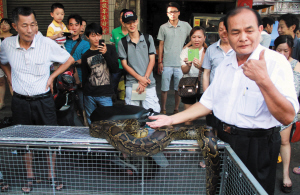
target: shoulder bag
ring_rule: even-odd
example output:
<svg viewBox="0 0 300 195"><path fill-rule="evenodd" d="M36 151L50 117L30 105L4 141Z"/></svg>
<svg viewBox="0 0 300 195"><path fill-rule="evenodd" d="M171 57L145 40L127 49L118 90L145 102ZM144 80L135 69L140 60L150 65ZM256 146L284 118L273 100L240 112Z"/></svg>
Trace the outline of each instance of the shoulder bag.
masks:
<svg viewBox="0 0 300 195"><path fill-rule="evenodd" d="M179 82L178 89L178 93L180 97L195 97L200 96L201 85L200 81L201 83L202 68L200 68L199 72L198 77L182 77Z"/></svg>

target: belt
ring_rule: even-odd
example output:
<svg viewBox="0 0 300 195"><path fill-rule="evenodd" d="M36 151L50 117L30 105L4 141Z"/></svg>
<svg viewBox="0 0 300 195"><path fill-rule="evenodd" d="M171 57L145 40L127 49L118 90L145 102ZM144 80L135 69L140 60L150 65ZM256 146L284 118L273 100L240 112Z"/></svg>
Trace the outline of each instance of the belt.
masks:
<svg viewBox="0 0 300 195"><path fill-rule="evenodd" d="M223 122L218 119L219 121L218 130L221 130L229 134L236 135L241 135L249 137L262 137L266 136L271 135L280 131L280 127L274 127L267 129L255 128L257 129L240 128L233 125L230 125Z"/></svg>
<svg viewBox="0 0 300 195"><path fill-rule="evenodd" d="M32 101L42 99L47 98L51 96L51 92L49 91L50 92L45 92L47 93L31 96L27 96L19 94L15 92L13 92L14 95L19 98L24 99L27 101Z"/></svg>

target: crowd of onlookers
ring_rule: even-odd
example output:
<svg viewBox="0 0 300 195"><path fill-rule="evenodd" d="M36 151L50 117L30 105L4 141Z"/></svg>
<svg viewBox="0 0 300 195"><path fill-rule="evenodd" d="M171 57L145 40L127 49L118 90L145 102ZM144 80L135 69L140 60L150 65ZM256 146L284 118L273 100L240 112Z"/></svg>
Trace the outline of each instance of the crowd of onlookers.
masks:
<svg viewBox="0 0 300 195"><path fill-rule="evenodd" d="M214 81L217 68L225 58L229 59L240 51L228 37L228 21L231 16L221 18L218 25L219 40L210 46L206 45L206 29L200 26L191 27L189 23L179 20L180 8L177 3L172 2L167 5L166 11L169 21L160 26L157 38L159 42L158 49L158 62L155 58L156 50L153 37L138 30L139 19L133 10L123 9L120 13L120 21L121 25L113 30L110 41L113 44L106 44L102 37L102 27L96 23L89 23L77 14L70 14L67 19L67 24L63 23L65 8L61 3L54 3L51 7L51 16L53 20L49 26L45 38L38 30L38 26L33 9L26 7L18 7L13 11L12 20L3 17L0 23L2 32L0 36L2 42L0 56L1 60L0 79L0 110L5 107L4 101L6 80L13 96L12 103L13 124L36 125L76 125L74 118L79 117L84 125L92 123L90 116L95 109L104 106L113 106L114 99L118 97L118 86L123 77L125 86L125 104L130 105L142 106L146 109L152 108L155 112L166 114L167 95L169 91L172 75L174 79L175 101L174 114L178 114L180 101L184 104L184 110L190 109L192 105L199 101L202 95ZM279 36L275 40L273 49L284 56L288 60L293 71L295 89L298 98L300 94L300 62L299 20L294 14L285 14L278 18L278 30ZM290 137L293 124L298 120L296 115L292 123L286 126L281 125L281 144L280 153L283 164L283 179L282 190L287 193L292 191L292 182L289 176L289 167L291 154ZM186 77L196 77L201 78L201 94L189 97L179 97L178 86L180 79ZM261 20L256 16L261 33L259 43L266 48L270 48L274 19L266 17ZM30 192L36 179L32 169L32 153L23 154L27 171L27 184L22 188L22 192ZM156 64L161 77L161 93L160 104L156 89L156 83L153 73L153 69ZM212 111L206 118L207 125L217 128L219 123L216 114ZM49 167L49 178L54 177L57 191L63 188L63 182L52 174ZM1 191L6 191L9 187L0 177ZM188 55L195 50L198 54L192 60ZM300 168L295 167L292 172L300 175ZM15 36L11 33L13 27L19 35ZM190 125L194 122L185 120L185 125ZM249 27L246 33L251 34L253 30ZM237 35L241 32L230 32L232 36ZM51 92L56 94L54 102ZM53 154L52 158L55 163L56 154ZM249 110L248 115L252 115Z"/></svg>

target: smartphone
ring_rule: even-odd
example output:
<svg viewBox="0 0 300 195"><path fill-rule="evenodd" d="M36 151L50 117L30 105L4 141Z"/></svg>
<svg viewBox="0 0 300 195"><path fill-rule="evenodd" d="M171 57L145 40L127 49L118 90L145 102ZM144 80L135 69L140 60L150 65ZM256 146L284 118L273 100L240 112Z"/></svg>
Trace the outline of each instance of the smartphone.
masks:
<svg viewBox="0 0 300 195"><path fill-rule="evenodd" d="M67 32L64 32L63 35L66 36L71 36L71 33Z"/></svg>
<svg viewBox="0 0 300 195"><path fill-rule="evenodd" d="M100 45L104 46L105 39L104 41L104 39L100 39L99 42L99 47Z"/></svg>

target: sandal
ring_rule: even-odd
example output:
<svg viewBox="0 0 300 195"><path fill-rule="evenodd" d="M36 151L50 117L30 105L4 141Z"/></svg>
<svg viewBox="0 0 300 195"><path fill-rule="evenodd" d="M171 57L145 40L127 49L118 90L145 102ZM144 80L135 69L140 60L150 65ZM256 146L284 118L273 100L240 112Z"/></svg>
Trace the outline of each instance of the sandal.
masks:
<svg viewBox="0 0 300 195"><path fill-rule="evenodd" d="M63 189L64 185L61 179L62 178L54 177L54 180L55 190L59 191ZM52 178L49 179L48 177L48 182L49 182L52 188L53 183L52 185Z"/></svg>
<svg viewBox="0 0 300 195"><path fill-rule="evenodd" d="M294 167L293 169L293 173L298 174L299 176L300 172L300 166L298 167Z"/></svg>
<svg viewBox="0 0 300 195"><path fill-rule="evenodd" d="M180 110L174 110L173 114L177 114L179 111Z"/></svg>
<svg viewBox="0 0 300 195"><path fill-rule="evenodd" d="M5 182L2 178L0 181L0 184L1 192L7 192L9 188L9 186L6 182L6 180Z"/></svg>
<svg viewBox="0 0 300 195"><path fill-rule="evenodd" d="M166 114L166 110L161 110L160 114L161 113L162 114Z"/></svg>
<svg viewBox="0 0 300 195"><path fill-rule="evenodd" d="M282 192L287 193L291 193L292 191L292 186L289 186L289 188L286 184L282 183L281 190Z"/></svg>

